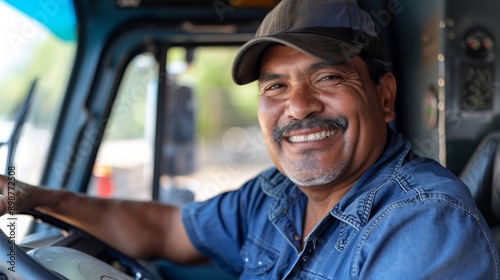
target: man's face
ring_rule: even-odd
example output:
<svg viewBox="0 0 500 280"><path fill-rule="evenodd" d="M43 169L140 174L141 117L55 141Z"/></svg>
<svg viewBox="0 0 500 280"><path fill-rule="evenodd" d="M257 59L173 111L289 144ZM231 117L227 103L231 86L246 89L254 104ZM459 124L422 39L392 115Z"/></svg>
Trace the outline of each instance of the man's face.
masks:
<svg viewBox="0 0 500 280"><path fill-rule="evenodd" d="M301 187L349 187L377 160L384 148L386 140L387 124L394 119L393 105L395 94L395 79L390 73L383 76L379 85L375 85L371 79L366 65L361 58L356 57L342 64L332 64L307 55L295 49L280 45L274 45L265 52L260 65L258 117L270 157L279 170Z"/></svg>

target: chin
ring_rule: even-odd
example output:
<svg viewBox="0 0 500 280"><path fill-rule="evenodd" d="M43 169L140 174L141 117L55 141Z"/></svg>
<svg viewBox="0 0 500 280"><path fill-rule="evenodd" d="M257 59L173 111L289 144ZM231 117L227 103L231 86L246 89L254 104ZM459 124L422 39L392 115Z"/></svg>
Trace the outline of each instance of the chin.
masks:
<svg viewBox="0 0 500 280"><path fill-rule="evenodd" d="M336 180L339 176L340 172L330 171L312 171L305 174L300 174L301 172L286 172L285 174L292 182L301 187L310 188L318 187L326 185Z"/></svg>

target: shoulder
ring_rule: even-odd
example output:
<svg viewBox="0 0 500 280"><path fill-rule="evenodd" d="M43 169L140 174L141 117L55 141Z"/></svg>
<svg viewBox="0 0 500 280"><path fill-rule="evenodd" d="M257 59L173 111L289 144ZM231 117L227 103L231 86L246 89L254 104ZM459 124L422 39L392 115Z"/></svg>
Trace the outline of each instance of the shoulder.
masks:
<svg viewBox="0 0 500 280"><path fill-rule="evenodd" d="M418 200L412 203L394 203L381 212L362 230L353 261L353 271L361 279L371 279L376 276L383 279L499 279L499 259L496 245L486 224L476 213L466 206L455 201L440 198Z"/></svg>
<svg viewBox="0 0 500 280"><path fill-rule="evenodd" d="M476 206L474 202L471 194L467 186L449 170L437 162L427 158L416 158L403 165L400 170L393 178L400 191L399 195L387 205L386 214L390 214L389 218L397 218L398 215L406 215L415 216L415 222L424 221L433 218L432 213L441 213L443 220L442 222L453 221L453 216L446 216L451 212L458 211L463 215L475 220L478 226L486 226L483 218Z"/></svg>
<svg viewBox="0 0 500 280"><path fill-rule="evenodd" d="M424 158L416 158L403 165L395 178L404 191L416 193L420 195L418 198L425 199L456 198L469 207L476 208L469 189L461 180L448 169L432 159Z"/></svg>
<svg viewBox="0 0 500 280"><path fill-rule="evenodd" d="M467 187L448 170L435 161L423 158L416 158L407 163L391 178L392 182L381 188L377 192L370 219L361 231L352 268L360 278L368 278L377 274L386 276L391 279L411 274L437 279L447 279L462 276L466 279L497 279L499 272L499 260L496 246L487 225L474 203ZM477 267L478 269L472 272L466 267ZM449 269L442 270L442 266Z"/></svg>
<svg viewBox="0 0 500 280"><path fill-rule="evenodd" d="M401 212L400 208L411 207L422 207L422 210L429 211L433 209L433 205L438 206L447 205L447 207L458 208L479 219L481 215L477 209L467 186L450 171L435 161L430 159L425 158L415 157L396 169L388 178L372 188L363 196L367 197L364 200L370 209L370 215L369 220L373 221L374 216L378 215L383 217ZM426 206L421 205L426 201Z"/></svg>

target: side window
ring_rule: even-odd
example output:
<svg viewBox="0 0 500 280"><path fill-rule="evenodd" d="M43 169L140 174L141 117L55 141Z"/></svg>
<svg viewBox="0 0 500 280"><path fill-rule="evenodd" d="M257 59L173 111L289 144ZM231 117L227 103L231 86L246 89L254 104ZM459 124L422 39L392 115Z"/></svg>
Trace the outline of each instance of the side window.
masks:
<svg viewBox="0 0 500 280"><path fill-rule="evenodd" d="M125 71L124 76L118 90L98 153L94 167L94 171L89 188L89 194L105 197L113 197L140 200L146 200L151 199L151 183L153 171L153 155L158 70L158 65L153 55L149 53L143 53L132 59Z"/></svg>
<svg viewBox="0 0 500 280"><path fill-rule="evenodd" d="M76 52L77 41L76 34L76 17L72 2L68 1L57 5L59 12L55 17L65 23L65 28L53 29L37 21L43 13L29 14L38 10L30 10L28 5L23 2L9 4L0 1L0 34L6 35L0 37L0 143L6 143L12 135L13 129L19 121L22 106L29 103L23 122L18 124L20 129L18 135L12 139L16 144L14 153L10 163L7 163L7 150L14 151L5 144L0 145L0 172L4 173L6 164L15 165L17 179L36 185L40 183L43 170L46 166L47 155L66 88L68 83ZM32 97L29 102L25 102L31 91Z"/></svg>
<svg viewBox="0 0 500 280"><path fill-rule="evenodd" d="M193 89L195 100L196 139L195 154L195 170L190 174L169 178L176 181L179 187L185 187L193 192L196 200L204 200L226 191L240 187L244 182L272 164L267 154L257 119L258 90L256 83L243 86L235 85L231 77L231 68L233 60L239 47L198 47L191 51L180 48L170 48L167 56L169 65L186 63L183 71L172 73L171 78L173 82ZM187 64L185 57L192 57L192 61ZM162 190L168 189L168 185L162 184Z"/></svg>
<svg viewBox="0 0 500 280"><path fill-rule="evenodd" d="M230 72L233 59L238 49L237 47L198 47L191 49L180 47L168 48L167 59L167 77L166 94L162 112L157 112L164 123L165 134L161 137L162 149L158 154L154 154L158 81L158 65L152 54L142 54L133 59L127 68L119 89L95 164L93 177L90 184L90 193L94 195L135 199L151 199L154 156L161 157L159 200L166 203L179 205L192 200L204 200L225 191L236 188L265 168L271 166L271 162L267 155L257 120L258 93L256 84L245 86L236 86L232 80Z"/></svg>
<svg viewBox="0 0 500 280"><path fill-rule="evenodd" d="M52 15L53 19L63 23L61 28L55 28L37 20L49 17L46 13L35 5L28 4L24 1L0 1L0 35L0 70L0 174L7 174L6 169L10 165L16 179L36 185L40 184L43 171L46 166L48 154L64 96L69 80L77 49L76 16L72 1L57 2L53 7L58 9L58 14ZM31 217L17 215L16 241L21 240L29 228ZM12 229L5 228L9 216L5 215L0 218L0 228L6 233L12 234Z"/></svg>

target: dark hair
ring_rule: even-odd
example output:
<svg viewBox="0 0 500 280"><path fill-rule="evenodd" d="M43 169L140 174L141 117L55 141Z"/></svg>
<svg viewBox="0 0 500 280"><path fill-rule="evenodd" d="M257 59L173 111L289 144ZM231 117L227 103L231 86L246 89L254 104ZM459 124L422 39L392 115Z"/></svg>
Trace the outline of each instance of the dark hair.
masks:
<svg viewBox="0 0 500 280"><path fill-rule="evenodd" d="M376 86L377 84L378 86L380 78L386 73L391 71L391 65L389 62L375 58L368 53L363 50L359 54L360 58L365 62L368 68L370 75L370 76Z"/></svg>

